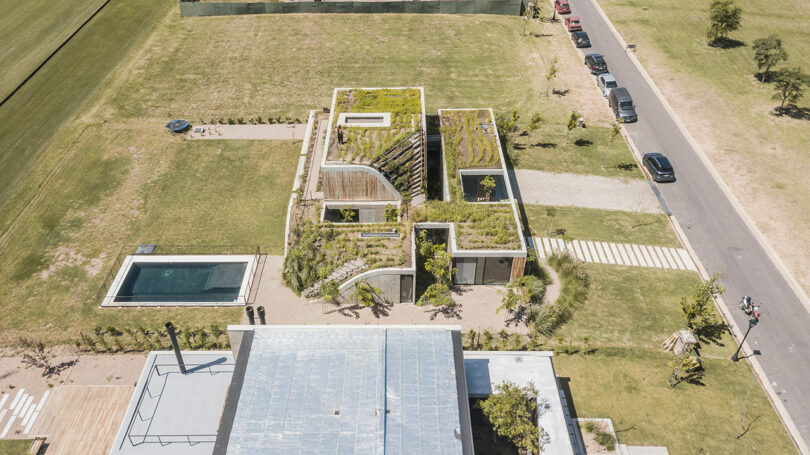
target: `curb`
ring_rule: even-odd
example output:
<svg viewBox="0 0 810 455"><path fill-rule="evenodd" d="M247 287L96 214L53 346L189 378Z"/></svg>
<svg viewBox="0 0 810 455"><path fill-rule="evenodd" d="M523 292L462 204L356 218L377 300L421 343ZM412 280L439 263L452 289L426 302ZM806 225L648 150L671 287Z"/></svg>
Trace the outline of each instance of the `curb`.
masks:
<svg viewBox="0 0 810 455"><path fill-rule="evenodd" d="M732 205L748 227L804 306L810 311L810 300L806 294L753 222L709 160L702 148L696 142L633 53L627 55L648 84L707 169ZM791 417L768 380L767 375L746 340L741 349L755 372L758 381L764 390L799 452L806 455L810 454L810 450L804 441ZM672 215L669 219L678 236L697 267L703 281L710 279L709 275L679 224L676 217ZM735 323L722 297L716 297L715 305L737 341L744 336L740 329ZM626 48L626 43L602 9L595 0L589 0L608 26L619 43ZM637 147L622 126L622 133L637 161L640 159Z"/></svg>

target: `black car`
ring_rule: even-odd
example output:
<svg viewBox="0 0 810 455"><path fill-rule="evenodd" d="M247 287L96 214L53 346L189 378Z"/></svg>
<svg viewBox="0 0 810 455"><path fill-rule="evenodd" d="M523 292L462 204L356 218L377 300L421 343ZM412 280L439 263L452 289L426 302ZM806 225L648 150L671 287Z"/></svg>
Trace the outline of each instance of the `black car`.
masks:
<svg viewBox="0 0 810 455"><path fill-rule="evenodd" d="M571 38L577 48L591 47L590 41L586 32L583 31L571 32Z"/></svg>
<svg viewBox="0 0 810 455"><path fill-rule="evenodd" d="M643 156L642 163L651 175L652 179L656 182L672 182L676 181L673 167L667 157L659 153L648 153Z"/></svg>
<svg viewBox="0 0 810 455"><path fill-rule="evenodd" d="M584 59L584 63L589 69L591 73L596 75L608 72L608 67L606 62L604 58L601 54L587 54Z"/></svg>

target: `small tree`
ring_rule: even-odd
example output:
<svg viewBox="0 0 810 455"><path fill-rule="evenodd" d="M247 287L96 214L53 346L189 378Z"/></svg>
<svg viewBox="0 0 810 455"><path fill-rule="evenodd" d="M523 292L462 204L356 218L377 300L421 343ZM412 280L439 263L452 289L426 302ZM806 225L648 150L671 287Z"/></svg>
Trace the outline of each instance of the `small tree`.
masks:
<svg viewBox="0 0 810 455"><path fill-rule="evenodd" d="M727 39L729 33L739 29L741 25L741 19L742 9L736 6L733 0L713 0L710 6L710 25L706 35L710 45L716 45L722 40Z"/></svg>
<svg viewBox="0 0 810 455"><path fill-rule="evenodd" d="M718 322L714 307L714 299L719 295L725 292L725 289L716 282L720 275L720 272L716 272L708 281L699 284L695 287L691 300L684 297L681 300L681 307L682 315L686 327L692 330L699 335L701 331L710 326L716 325Z"/></svg>
<svg viewBox="0 0 810 455"><path fill-rule="evenodd" d="M788 59L788 55L782 46L782 41L777 35L771 35L767 37L755 40L752 47L754 51L754 59L760 72L760 81L764 83L769 73L771 68L780 62Z"/></svg>
<svg viewBox="0 0 810 455"><path fill-rule="evenodd" d="M534 113L531 118L529 123L527 127L531 134L532 134L538 129L542 127L544 120L540 113Z"/></svg>
<svg viewBox="0 0 810 455"><path fill-rule="evenodd" d="M609 145L613 145L614 141L621 136L621 129L618 123L614 122L611 126L609 133ZM605 148L605 154L603 159L602 168L604 169L609 153L610 147Z"/></svg>
<svg viewBox="0 0 810 455"><path fill-rule="evenodd" d="M495 392L480 404L482 410L497 435L509 439L519 450L531 455L538 454L542 448L540 444L541 430L536 424L536 402L538 394L533 382L522 388L513 383L507 381L495 386Z"/></svg>
<svg viewBox="0 0 810 455"><path fill-rule="evenodd" d="M377 305L378 301L377 297L381 290L373 287L364 280L361 280L355 284L355 290L358 301L359 304L365 307L373 307Z"/></svg>
<svg viewBox="0 0 810 455"><path fill-rule="evenodd" d="M498 313L502 310L514 311L523 308L528 309L533 306L537 306L541 305L546 291L546 285L543 281L536 277L531 275L524 275L523 277L513 280L507 285L505 291L502 295L502 304L496 310Z"/></svg>
<svg viewBox="0 0 810 455"><path fill-rule="evenodd" d="M416 303L419 306L430 305L434 307L452 307L456 304L451 295L449 286L444 283L432 283L425 291Z"/></svg>
<svg viewBox="0 0 810 455"><path fill-rule="evenodd" d="M497 116L496 121L497 126L499 133L503 135L509 140L517 128L517 122L520 117L516 110L512 110L509 116L506 116L501 114Z"/></svg>
<svg viewBox="0 0 810 455"><path fill-rule="evenodd" d="M426 271L432 275L437 283L442 283L449 287L454 271L452 268L452 257L446 250L445 244L437 244L427 240L426 235L426 231L421 231L419 235L418 245L420 255L424 258L425 262L424 266Z"/></svg>
<svg viewBox="0 0 810 455"><path fill-rule="evenodd" d="M792 68L779 70L775 73L773 79L775 83L775 88L776 92L773 96L773 99L781 102L780 107L784 107L786 103L794 104L803 97L806 86L810 85L810 76L803 72L800 66Z"/></svg>
<svg viewBox="0 0 810 455"><path fill-rule="evenodd" d="M489 201L496 187L496 181L492 176L488 175L483 178L480 183L484 191L486 200Z"/></svg>
<svg viewBox="0 0 810 455"><path fill-rule="evenodd" d="M319 292L320 296L324 299L324 301L332 303L336 302L340 294L339 286L336 280L330 280L320 285Z"/></svg>
<svg viewBox="0 0 810 455"><path fill-rule="evenodd" d="M578 126L579 122L579 120L582 116L583 115L576 111L572 111L569 117L567 125L567 128L569 132L569 136L570 136L570 132Z"/></svg>
<svg viewBox="0 0 810 455"><path fill-rule="evenodd" d="M546 214L549 219L549 222L547 232L547 236L551 237L551 235L554 219L556 215L556 208L554 207L546 207Z"/></svg>
<svg viewBox="0 0 810 455"><path fill-rule="evenodd" d="M341 215L341 221L345 223L350 223L354 221L354 215L355 213L353 208L352 207L349 207L345 208L340 208L339 211Z"/></svg>
<svg viewBox="0 0 810 455"><path fill-rule="evenodd" d="M552 60L546 75L547 85L546 96L548 96L554 79L555 79L558 72L557 62L558 63L557 57L554 57Z"/></svg>
<svg viewBox="0 0 810 455"><path fill-rule="evenodd" d="M384 215L385 221L390 222L396 222L397 220L397 209L391 204L387 204L384 211Z"/></svg>

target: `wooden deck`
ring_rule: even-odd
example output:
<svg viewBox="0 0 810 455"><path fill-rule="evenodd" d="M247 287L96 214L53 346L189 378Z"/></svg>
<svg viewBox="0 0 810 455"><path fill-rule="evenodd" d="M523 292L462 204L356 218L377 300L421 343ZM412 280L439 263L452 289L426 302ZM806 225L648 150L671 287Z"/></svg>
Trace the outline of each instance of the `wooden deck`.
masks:
<svg viewBox="0 0 810 455"><path fill-rule="evenodd" d="M96 455L107 455L115 438L134 390L133 386L66 386L53 389L52 395L32 432L31 436L46 436L47 455L75 454Z"/></svg>

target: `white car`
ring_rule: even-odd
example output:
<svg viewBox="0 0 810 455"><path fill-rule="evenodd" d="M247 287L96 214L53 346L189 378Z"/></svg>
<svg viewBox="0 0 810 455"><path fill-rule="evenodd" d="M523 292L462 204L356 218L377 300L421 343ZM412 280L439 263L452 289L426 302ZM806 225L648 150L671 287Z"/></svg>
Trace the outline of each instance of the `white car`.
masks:
<svg viewBox="0 0 810 455"><path fill-rule="evenodd" d="M609 73L603 73L597 76L597 84L604 97L607 98L611 90L619 86L617 81L614 76Z"/></svg>

